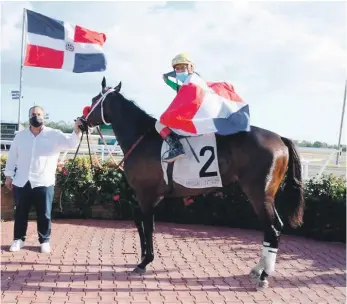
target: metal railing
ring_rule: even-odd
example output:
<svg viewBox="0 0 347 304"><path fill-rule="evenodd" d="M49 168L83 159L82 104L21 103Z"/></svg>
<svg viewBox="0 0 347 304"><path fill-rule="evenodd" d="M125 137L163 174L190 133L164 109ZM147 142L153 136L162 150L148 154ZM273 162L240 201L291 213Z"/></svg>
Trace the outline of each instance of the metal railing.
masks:
<svg viewBox="0 0 347 304"><path fill-rule="evenodd" d="M301 162L303 177L304 180L308 180L310 178L309 174L309 170L310 166L316 166L320 166L319 171L316 175L317 177L321 177L324 172L334 156L341 152L341 150L324 148L314 148L298 147L299 153L303 154L306 152L310 152L315 155L322 155L322 158L305 158L305 156L301 156ZM100 137L95 134L89 135L91 152L94 154L100 155L101 159L104 160L106 155L110 153L117 155L123 155L123 153L117 142L113 145L108 145L108 146L97 144L96 143ZM77 149L69 149L64 151L60 153L59 161L61 162L65 160L68 154L74 154ZM81 144L79 154L88 154L88 146L85 138ZM9 148L13 140L5 140L1 139L1 148L4 147L3 150L8 151ZM105 140L108 139L115 139L115 137L111 135L104 135ZM324 161L324 163L320 165L320 163Z"/></svg>
<svg viewBox="0 0 347 304"><path fill-rule="evenodd" d="M90 143L90 149L92 154L100 154L101 159L103 160L105 159L105 155L111 153L117 155L123 155L123 153L120 147L117 143L117 141L114 145L110 145L104 146L106 145L96 144L96 143L100 137L98 136L100 135L98 135L92 134L88 135ZM79 150L79 154L85 154L89 153L87 141L86 143L86 137L82 142ZM76 149L70 149L63 151L59 160L61 162L65 160L68 153L73 153L73 155L76 151ZM111 135L103 135L103 136L105 140L110 139L115 139L115 137Z"/></svg>
<svg viewBox="0 0 347 304"><path fill-rule="evenodd" d="M301 157L301 164L302 168L303 178L305 180L309 179L309 166L314 164L312 163L319 163L324 161L324 162L321 166L318 173L315 176L318 178L320 178L324 172L334 156L341 154L342 150L322 148L311 148L299 147L298 150L302 153L306 151L315 152L313 153L318 155L321 154L327 154L327 152L331 152L324 158L309 158ZM335 166L339 168L339 165ZM319 165L321 164L316 164Z"/></svg>
<svg viewBox="0 0 347 304"><path fill-rule="evenodd" d="M114 144L116 145L108 145L107 147L104 145L95 145L90 147L91 151L92 154L96 154L98 155L100 154L101 159L104 160L106 155L109 155L109 153L116 155L123 155L123 153L119 145ZM63 162L66 158L68 154L74 154L76 151L76 149L68 149L61 153L59 158L59 162ZM79 150L79 154L88 154L89 152L88 147L86 144L82 145L81 143L81 146Z"/></svg>

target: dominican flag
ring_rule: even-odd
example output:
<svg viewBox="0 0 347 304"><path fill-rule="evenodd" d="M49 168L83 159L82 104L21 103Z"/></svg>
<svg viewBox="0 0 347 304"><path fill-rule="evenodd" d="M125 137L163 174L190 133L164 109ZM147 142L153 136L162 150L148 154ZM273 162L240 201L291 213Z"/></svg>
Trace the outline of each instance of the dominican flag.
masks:
<svg viewBox="0 0 347 304"><path fill-rule="evenodd" d="M105 34L93 31L80 26L48 17L30 10L25 10L26 14L26 45L24 66L29 66L43 68L60 69L77 73L94 72L106 70L107 63L103 50L103 46L106 40Z"/></svg>
<svg viewBox="0 0 347 304"><path fill-rule="evenodd" d="M183 85L180 88L176 96L165 112L161 115L160 120L161 123L173 129L178 133L184 135L188 134L197 135L216 133L222 135L227 135L237 133L243 131L250 131L250 117L248 104L242 100L234 90L234 88L230 83L222 82L205 82L195 73L190 75Z"/></svg>

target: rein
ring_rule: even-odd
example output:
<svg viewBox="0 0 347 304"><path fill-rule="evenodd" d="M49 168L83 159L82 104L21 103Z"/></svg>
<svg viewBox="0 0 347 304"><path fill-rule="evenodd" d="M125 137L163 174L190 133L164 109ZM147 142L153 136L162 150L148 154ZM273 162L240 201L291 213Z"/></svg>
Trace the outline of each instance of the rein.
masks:
<svg viewBox="0 0 347 304"><path fill-rule="evenodd" d="M111 158L116 165L116 171L119 167L123 172L124 170L125 169L121 166L124 162L129 156L136 146L138 145L148 132L148 131L144 134L140 136L137 140L131 147L127 153L125 155L119 164L117 164L117 163L113 157L105 140L98 126L97 128L97 132L98 130L99 135L103 141L104 145L107 147L109 154L111 157Z"/></svg>
<svg viewBox="0 0 347 304"><path fill-rule="evenodd" d="M63 213L62 202L62 196L65 189L64 188L68 180L74 166L76 157L77 157L79 149L83 139L84 133L83 131L82 134L82 135L79 143L75 153L74 157L72 161L72 165L71 169L70 169L66 179L63 184L61 189L59 201L60 212ZM91 164L92 166L92 161L90 149L88 134L88 131L87 133L87 137L88 147L90 159Z"/></svg>

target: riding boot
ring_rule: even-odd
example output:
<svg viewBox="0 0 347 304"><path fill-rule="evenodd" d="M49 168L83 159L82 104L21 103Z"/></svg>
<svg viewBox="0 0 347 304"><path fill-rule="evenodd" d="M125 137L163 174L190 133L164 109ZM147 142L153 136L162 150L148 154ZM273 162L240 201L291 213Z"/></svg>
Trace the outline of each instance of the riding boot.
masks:
<svg viewBox="0 0 347 304"><path fill-rule="evenodd" d="M176 133L171 132L165 139L166 142L168 143L169 147L168 155L163 157L163 159L162 160L166 162L172 162L179 158L184 156L185 153L181 142L180 142L179 138Z"/></svg>

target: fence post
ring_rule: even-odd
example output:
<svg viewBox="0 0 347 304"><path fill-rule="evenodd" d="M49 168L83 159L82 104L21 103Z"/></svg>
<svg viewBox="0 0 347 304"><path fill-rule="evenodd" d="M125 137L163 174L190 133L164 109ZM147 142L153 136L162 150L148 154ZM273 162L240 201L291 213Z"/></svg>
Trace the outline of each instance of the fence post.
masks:
<svg viewBox="0 0 347 304"><path fill-rule="evenodd" d="M303 160L301 165L303 176L303 180L307 180L309 176L308 175L308 169L309 161L305 160Z"/></svg>
<svg viewBox="0 0 347 304"><path fill-rule="evenodd" d="M334 150L328 157L326 161L322 167L317 175L318 178L320 178L324 171L327 166L332 158L336 152L336 150Z"/></svg>
<svg viewBox="0 0 347 304"><path fill-rule="evenodd" d="M102 147L101 152L101 156L103 162L104 160L105 146L104 147L104 145L100 146Z"/></svg>

